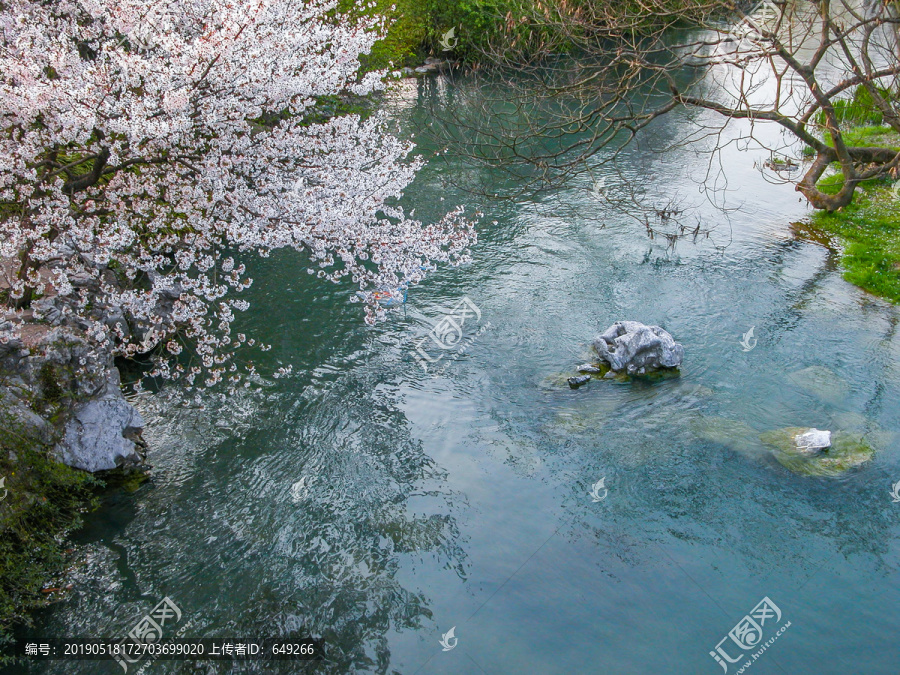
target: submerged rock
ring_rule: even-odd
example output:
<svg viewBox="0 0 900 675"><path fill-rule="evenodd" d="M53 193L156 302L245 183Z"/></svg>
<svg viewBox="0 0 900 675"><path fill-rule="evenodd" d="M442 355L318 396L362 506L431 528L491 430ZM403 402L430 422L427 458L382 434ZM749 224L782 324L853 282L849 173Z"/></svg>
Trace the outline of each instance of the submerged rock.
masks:
<svg viewBox="0 0 900 675"><path fill-rule="evenodd" d="M778 462L793 472L802 475L830 477L840 475L869 461L874 455L874 449L859 436L839 431L829 435L830 446L811 452L810 447L801 445L798 439L810 439L809 432L818 430L794 427L790 427L760 434L760 440L774 448L773 455ZM830 432L817 432L821 434Z"/></svg>
<svg viewBox="0 0 900 675"><path fill-rule="evenodd" d="M836 404L842 402L848 395L850 391L849 384L842 378L826 367L816 365L788 374L788 379L794 384L816 398L824 402Z"/></svg>
<svg viewBox="0 0 900 675"><path fill-rule="evenodd" d="M693 422L692 427L697 436L705 440L719 444L748 457L756 457L765 456L766 450L759 441L759 432L745 422L722 417L708 417L704 416Z"/></svg>
<svg viewBox="0 0 900 675"><path fill-rule="evenodd" d="M566 372L555 373L542 378L538 383L538 387L542 390L549 392L556 392L562 387L566 387L568 384L568 379L573 375L568 371Z"/></svg>
<svg viewBox="0 0 900 675"><path fill-rule="evenodd" d="M648 326L636 321L618 321L595 340L594 347L602 362L608 363L613 371L626 373L630 375L641 374L656 370L678 368L683 361L684 349L682 345L676 342L668 332L658 326Z"/></svg>
<svg viewBox="0 0 900 675"><path fill-rule="evenodd" d="M864 439L878 451L887 449L896 443L897 433L884 429L873 420L859 413L843 411L832 414L833 426Z"/></svg>

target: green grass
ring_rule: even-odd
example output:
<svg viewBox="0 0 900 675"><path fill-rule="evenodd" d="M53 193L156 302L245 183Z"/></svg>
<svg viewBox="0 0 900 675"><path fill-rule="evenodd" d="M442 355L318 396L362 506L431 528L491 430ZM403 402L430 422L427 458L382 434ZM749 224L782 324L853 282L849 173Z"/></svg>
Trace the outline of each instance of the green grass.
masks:
<svg viewBox="0 0 900 675"><path fill-rule="evenodd" d="M855 127L845 130L843 134L844 143L849 147L885 147L900 150L900 136L889 127L876 125ZM833 141L830 134L823 134L823 140L829 147L833 147Z"/></svg>
<svg viewBox="0 0 900 675"><path fill-rule="evenodd" d="M836 100L833 104L837 119L840 125L845 145L853 147L892 147L900 150L900 140L890 127L883 126L883 114L876 106L867 89L861 85L856 89L852 98ZM826 119L823 111L819 111L814 119L820 130L824 130L826 126ZM895 100L897 96L896 91L891 91L883 87L878 87L880 94L890 100ZM822 139L828 146L833 147L833 141L830 134L823 131ZM803 156L810 157L815 156L815 150L806 145L803 150Z"/></svg>
<svg viewBox="0 0 900 675"><path fill-rule="evenodd" d="M846 146L853 147L882 147L894 149L900 151L900 137L888 126L864 126L851 128L841 132ZM813 157L816 153L812 147L805 146L803 152L804 157ZM822 138L824 143L833 148L833 140L829 134L823 134Z"/></svg>
<svg viewBox="0 0 900 675"><path fill-rule="evenodd" d="M834 102L833 106L839 124L852 126L879 125L883 123L883 113L877 108L869 91L864 86L859 85L851 99L841 99ZM879 94L889 100L895 98L894 93L883 87L877 87ZM826 126L826 118L824 112L820 111L816 117L816 122L822 127Z"/></svg>
<svg viewBox="0 0 900 675"><path fill-rule="evenodd" d="M814 213L811 223L816 229L838 238L843 247L841 262L846 280L874 294L885 298L895 303L900 303L900 196L894 195L892 183L868 181L858 188L858 192L851 204L831 214L823 211ZM836 192L840 186L841 176L833 176L820 181L819 187L828 192Z"/></svg>
<svg viewBox="0 0 900 675"><path fill-rule="evenodd" d="M421 0L376 0L373 7L361 7L358 0L339 0L337 11L351 21L361 17L384 16L390 20L386 36L374 44L370 53L361 58L364 71L384 69L392 65L396 68L420 65L425 55L425 44L429 33L430 17Z"/></svg>
<svg viewBox="0 0 900 675"><path fill-rule="evenodd" d="M514 59L517 55L528 54L536 44L552 44L555 52L566 52L572 47L567 32L558 26L540 21L545 9L556 2L540 3L533 0L374 0L374 7L365 6L360 0L339 0L336 12L344 20L353 21L362 16L386 16L390 21L386 36L375 44L370 54L362 59L364 71L386 68L392 64L394 68L420 65L425 56L431 54L471 63L483 60L483 51L506 53ZM609 7L615 6L622 15L632 16L647 10L638 0L608 0ZM458 41L451 51L444 52L440 46L441 36L454 27ZM596 6L596 0L563 0L569 11ZM664 4L671 10L689 10L693 4L688 0L669 0Z"/></svg>
<svg viewBox="0 0 900 675"><path fill-rule="evenodd" d="M812 216L810 225L815 229L837 239L843 247L841 262L846 280L872 293L900 304L900 190L894 191L894 181L878 179L861 182L851 204L832 213L818 211ZM881 126L881 114L875 109L868 92L860 86L851 100L840 102L839 117L843 123L857 123L842 132L847 146L891 148L900 151L900 136L889 127ZM843 176L836 174L821 179L817 185L824 193L835 194L842 188ZM823 134L825 142L831 144L830 135Z"/></svg>

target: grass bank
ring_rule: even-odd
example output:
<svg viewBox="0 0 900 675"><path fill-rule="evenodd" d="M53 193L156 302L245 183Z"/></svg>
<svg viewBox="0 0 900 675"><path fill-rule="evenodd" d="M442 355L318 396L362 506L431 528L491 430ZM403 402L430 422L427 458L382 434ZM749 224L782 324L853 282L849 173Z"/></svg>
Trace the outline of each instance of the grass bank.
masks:
<svg viewBox="0 0 900 675"><path fill-rule="evenodd" d="M376 0L373 4L365 5L356 0L340 0L336 11L352 20L357 17L382 16L388 18L388 28L385 37L374 45L370 53L363 58L363 68L367 70L419 66L428 55L442 55L450 58L469 62L478 60L481 50L492 44L501 44L515 39L517 22L508 22L505 17L521 17L533 14L535 6L534 0ZM442 45L442 39L452 28L454 36ZM444 44L451 44L454 48L444 51Z"/></svg>
<svg viewBox="0 0 900 675"><path fill-rule="evenodd" d="M835 238L842 248L841 262L846 280L874 294L885 298L895 303L900 303L900 190L895 191L894 184L881 181L872 181L860 186L859 191L850 205L832 213L821 211L812 215L811 226ZM840 176L823 179L819 185L827 190L832 189L835 193L839 188Z"/></svg>
<svg viewBox="0 0 900 675"><path fill-rule="evenodd" d="M374 45L370 53L364 59L363 66L366 70L420 65L427 55L441 55L464 61L476 61L484 48L491 44L501 44L515 40L519 32L525 33L526 27L518 29L519 23L510 19L534 14L535 0L375 0L374 4L363 5L357 0L340 0L337 11L350 18L361 16L384 16L389 20L389 26L385 37ZM445 52L442 37L452 29L453 37L447 40L454 48Z"/></svg>
<svg viewBox="0 0 900 675"><path fill-rule="evenodd" d="M832 213L821 211L814 213L810 222L811 227L835 240L842 248L841 262L846 280L872 293L900 304L900 181L878 179L866 181L860 184L851 204ZM889 148L900 151L900 135L891 128L883 125L883 116L866 87L858 86L852 97L834 102L834 109L842 129L844 141L848 146ZM819 181L818 186L823 192L834 194L840 190L843 181L841 175L830 175ZM886 98L896 100L898 92L880 88L880 94ZM816 121L822 127L825 122L824 113L820 113ZM826 134L822 139L831 146L832 139ZM812 148L806 148L805 155L814 155Z"/></svg>
<svg viewBox="0 0 900 675"><path fill-rule="evenodd" d="M874 294L900 304L900 181L869 180L861 183L851 204L831 214L823 211L814 213L811 219L811 226L835 239L842 249L841 262L846 280ZM891 129L876 123L850 128L844 136L847 145L889 147L900 150L900 136ZM819 186L824 192L835 193L841 188L842 178L838 174L821 179ZM865 117L863 121L876 122L880 120Z"/></svg>

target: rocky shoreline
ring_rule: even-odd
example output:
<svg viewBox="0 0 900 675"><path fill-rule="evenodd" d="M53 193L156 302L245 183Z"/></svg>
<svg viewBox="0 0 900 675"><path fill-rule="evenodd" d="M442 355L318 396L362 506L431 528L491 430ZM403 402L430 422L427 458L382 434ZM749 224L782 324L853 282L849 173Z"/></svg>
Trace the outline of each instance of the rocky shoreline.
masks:
<svg viewBox="0 0 900 675"><path fill-rule="evenodd" d="M18 337L5 336L13 327L13 322L8 316L0 323L0 380L0 406L19 423L22 433L32 440L50 448L53 457L66 465L89 472L145 468L146 446L141 436L144 423L139 413L125 398L121 390L119 373L110 350L93 342L83 331L75 327L26 321L18 326Z"/></svg>

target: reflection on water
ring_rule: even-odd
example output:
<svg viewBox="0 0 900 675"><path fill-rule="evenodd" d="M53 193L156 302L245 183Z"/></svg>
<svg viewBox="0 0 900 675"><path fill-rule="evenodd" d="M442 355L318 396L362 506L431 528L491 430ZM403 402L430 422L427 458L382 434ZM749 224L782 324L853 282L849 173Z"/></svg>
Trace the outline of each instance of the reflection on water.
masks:
<svg viewBox="0 0 900 675"><path fill-rule="evenodd" d="M173 599L192 623L190 636L318 636L326 646L328 663L234 666L157 661L149 672L610 673L716 673L721 669L708 652L765 595L788 615L793 626L753 667L757 673L895 673L894 636L900 628L897 529L900 506L891 503L890 485L900 479L896 436L900 419L898 310L844 283L828 249L793 236L789 223L805 214L790 186L770 186L753 166L760 156L731 147L724 152L729 184L746 205L707 240L680 243L674 251L647 240L640 226L605 212L587 185L577 182L539 200L489 205L473 265L437 272L378 328L365 328L345 289L318 286L287 252L256 266L252 308L240 329L274 345L263 365L293 364L294 375L201 409L169 404L161 394L142 399L155 478L132 495L119 495L77 535L84 562L74 574L72 598L42 613L30 636L120 636L165 595ZM596 333L620 318L661 325L686 346L682 377L655 383L591 382L575 392L563 384ZM759 434L797 425L865 436L876 452L871 462L833 478L798 475L779 463ZM492 326L435 378L409 355L424 329L465 296ZM422 218L473 198L446 180L456 160L446 155L423 171L407 198ZM632 149L634 171L672 189L691 190L704 162L689 153L649 154ZM450 95L455 84L419 81L395 111L404 123L422 119L435 85ZM55 662L44 673L122 672L115 664ZM645 141L651 145L682 134L690 121L673 116ZM444 652L438 640L454 626L458 646ZM746 353L740 339L753 325L758 344ZM606 499L593 501L590 489L605 477Z"/></svg>

